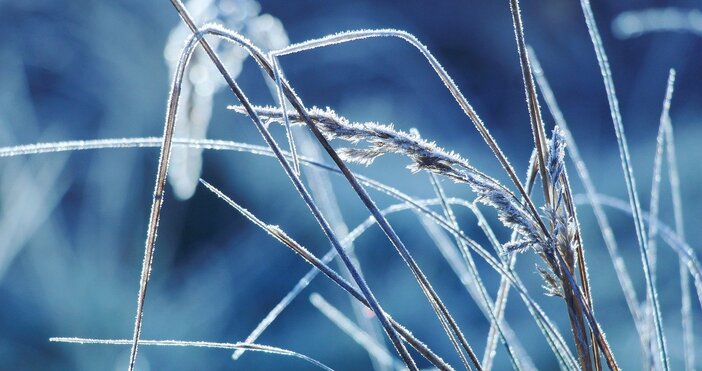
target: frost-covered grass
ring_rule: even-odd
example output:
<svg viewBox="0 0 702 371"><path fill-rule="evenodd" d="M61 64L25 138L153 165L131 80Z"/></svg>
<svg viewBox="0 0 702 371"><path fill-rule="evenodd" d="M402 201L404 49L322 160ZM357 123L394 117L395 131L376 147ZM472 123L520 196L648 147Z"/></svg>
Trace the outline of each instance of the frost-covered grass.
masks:
<svg viewBox="0 0 702 371"><path fill-rule="evenodd" d="M516 293L562 370L619 369L618 359L631 356L618 352L619 344L607 340L607 329L596 316L609 308L598 307L592 291L586 251L597 248L583 239L584 226L579 220L580 205L591 205L614 268L623 300L634 323L644 367L670 370L670 356L656 278L656 243L658 236L679 256L682 314L683 357L687 370L695 369L695 344L691 286L702 306L702 266L685 238L680 183L670 114L676 72L671 69L661 114L648 213L642 207L611 70L589 1L581 0L583 13L600 67L619 151L629 203L599 193L558 104L534 51L528 47L517 0L509 1L533 138L533 153L529 161L528 177L521 179L477 112L427 46L407 32L389 29L350 31L288 45L287 37L265 38L267 53L237 31L215 23L200 26L179 0L171 0L183 22L169 42L168 56L173 77L162 137L83 140L22 145L0 148L0 157L111 148L154 147L161 149L148 222L132 339L51 338L54 342L131 346L128 370L136 369L140 345L209 347L235 350L232 363L249 350L296 357L323 369L334 368L298 352L256 343L261 335L320 272L350 296L355 306L353 319L317 293L310 295L310 310L318 310L366 351L376 369L418 369L429 366L439 369L491 369L497 357L505 357L516 370L541 369L523 344L534 336L517 333L505 312L511 290ZM177 197L187 200L200 185L313 267L302 277L285 277L296 284L245 339L234 343L170 340L142 340L141 332L150 314L144 314L163 204L169 178ZM504 174L489 174L473 166L470 153L457 153L421 136L420 130L403 131L382 123L357 122L328 109L307 108L286 77L278 60L285 56L369 38L395 38L413 45L428 62L501 165ZM294 238L296 232L266 222L205 179L200 179L203 150L237 151L275 158L333 247L321 258ZM436 318L461 364L451 364L390 312L367 281L354 251L356 239L373 226L379 227L395 249L434 312ZM473 303L450 309L411 252L414 248L401 239L386 216L403 211L413 211L432 240L437 250L460 280ZM249 117L267 146L205 138L216 89L229 88L237 100L230 113ZM435 197L423 200L403 193L398 185L384 184L350 169L349 163L371 166L378 157L393 155L405 157L415 178L431 185ZM618 208L632 214L644 280L638 283L627 268L635 263L625 261L604 207ZM279 106L265 107L253 105L235 80L245 56L242 51L254 58ZM366 220L354 228L347 227L328 175L342 175L369 213ZM455 318L458 311L479 311L490 326L483 339L468 338ZM543 290L529 288L514 267L521 254L533 254L541 260L536 269L542 280ZM664 155L672 194L675 224L672 228L659 219L660 191ZM454 212L460 206L475 216L487 245L466 234ZM449 196L441 183L444 177L471 191L471 199ZM475 264L478 258L501 278L497 290L492 290ZM186 79L188 68L212 68L211 73L225 82ZM548 313L543 307L543 292L562 301L560 313ZM277 143L269 128L275 122L286 129L287 150ZM367 189L378 191L398 201L395 205L380 208ZM542 98L555 125L548 129L539 103ZM174 37L187 39L180 53L173 52ZM576 196L570 183L578 179L586 193ZM496 229L509 230L511 239L499 242ZM314 140L292 134L303 129L312 133ZM646 298L637 298L636 287L646 287ZM567 319L567 328L558 327L556 316ZM483 213L496 215L499 223L490 223ZM320 145L331 162L319 160ZM338 270L330 265L337 258ZM200 47L205 54L193 54ZM509 183L499 181L505 174Z"/></svg>

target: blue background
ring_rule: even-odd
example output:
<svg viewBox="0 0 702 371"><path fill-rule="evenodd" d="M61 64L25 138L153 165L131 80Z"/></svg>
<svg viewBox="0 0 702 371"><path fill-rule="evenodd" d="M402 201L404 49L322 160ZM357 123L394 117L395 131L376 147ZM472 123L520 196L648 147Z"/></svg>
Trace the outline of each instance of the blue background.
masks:
<svg viewBox="0 0 702 371"><path fill-rule="evenodd" d="M158 151L152 148L75 152L0 159L0 311L0 357L3 369L123 369L128 357L129 347L48 343L49 336L130 338ZM169 32L180 20L168 1L0 1L0 146L75 139L161 136L170 79L163 52ZM145 315L143 338L233 342L241 340L310 267L201 186L190 200L180 201L167 189ZM261 1L261 11L281 20L292 43L349 29L392 27L413 33L434 53L483 119L520 174L525 174L532 141L508 1ZM307 106L332 107L350 120L392 123L402 130L416 129L445 148L457 151L489 175L506 179L484 142L417 50L395 39L373 39L280 58L287 77ZM691 34L659 33L626 40L614 38L610 22L622 11L664 6L699 9L700 1L593 1L593 7L611 63L643 204L648 208L653 153L668 70L676 67L678 79L671 112L677 142L688 239L694 247L700 239L700 138L702 38ZM524 1L522 7L527 42L534 46L600 192L625 199L626 193L604 88L578 1ZM205 152L202 176L269 224L277 224L320 257L330 246L276 161L248 154ZM350 316L349 299L326 278L318 278L264 334L259 342L302 352L340 370L371 368L367 353L310 305L307 295L315 290ZM377 227L373 227L355 245L368 282L388 311L451 363L459 363L412 276ZM622 367L639 368L638 339L591 210L585 205L580 210L597 314ZM482 355L488 325L421 227L415 215L407 212L389 218L450 308L478 353ZM305 369L311 366L298 360L251 353L233 364L228 350L141 347L140 369ZM680 297L676 256L660 243L658 280L674 370L681 367ZM419 198L434 197L426 174L409 174L405 157L389 156L368 167L352 168ZM215 96L207 137L264 144L249 120L224 109L235 100L225 89ZM536 364L548 369L557 364L522 303L514 295L506 316ZM642 299L644 288L633 224L625 214L610 212L621 250ZM542 296L533 253L526 253L517 266L521 276L570 341L564 307L560 300ZM347 223L352 229L369 215L348 185L333 175L333 184ZM254 62L246 60L238 81L255 104L274 103ZM466 232L483 242L472 215L460 209L459 221ZM494 296L500 277L478 259L487 287ZM661 216L672 225L669 190L664 184ZM467 187L443 182L451 196L473 198ZM497 223L492 210L485 209L502 241L509 233ZM503 348L498 348L497 368L509 367ZM395 202L382 194L371 194L382 207ZM272 128L280 144L285 145L283 130ZM701 312L693 297L695 320ZM547 127L554 124L544 107Z"/></svg>

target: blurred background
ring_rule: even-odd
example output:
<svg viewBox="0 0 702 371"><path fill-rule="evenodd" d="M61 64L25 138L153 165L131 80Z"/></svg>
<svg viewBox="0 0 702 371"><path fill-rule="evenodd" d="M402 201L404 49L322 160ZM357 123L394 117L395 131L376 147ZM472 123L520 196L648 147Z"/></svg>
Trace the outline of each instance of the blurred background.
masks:
<svg viewBox="0 0 702 371"><path fill-rule="evenodd" d="M131 337L146 228L158 158L158 148L84 151L0 158L0 368L56 370L125 369L130 347L48 343L51 336L67 336L122 339ZM0 146L81 139L161 136L173 66L187 34L169 1L111 1L3 0L0 9ZM178 150L174 154L144 316L143 338L240 342L309 269L307 264L197 183L199 175L268 223L276 224L321 257L331 246L275 160L246 153ZM338 31L367 28L398 28L414 34L430 49L461 88L520 174L525 174L532 140L508 1L377 1L193 0L186 4L198 22L217 21L245 34L265 51ZM688 240L694 248L701 240L701 187L702 42L701 1L592 1L612 67L643 206L648 208L656 136L669 68L675 68L678 76L671 111L679 161ZM416 48L395 39L372 39L280 58L285 74L307 106L331 107L350 120L390 123L403 130L414 128L446 149L457 151L485 172L501 179L507 179L472 125ZM600 192L627 199L604 87L578 1L523 1L522 8L527 41L535 50ZM349 298L325 277L319 277L286 309L257 342L302 352L338 370L373 368L369 355L311 304L308 295L317 292L351 318L355 318ZM449 362L459 362L412 276L378 228L373 226L354 244L362 270L383 306ZM248 119L225 109L236 101L198 51L188 72L177 136L265 144ZM590 207L579 208L596 310L621 365L628 370L640 367L639 341ZM459 322L478 354L482 355L489 325L411 211L388 217ZM312 366L296 359L248 352L234 363L229 350L141 347L138 369L308 369ZM683 367L677 256L660 243L657 278L673 369ZM409 174L405 158L388 156L369 167L353 166L355 170L419 198L435 197L426 173ZM696 32L661 32L626 36L638 23L614 23L621 12L674 6ZM507 319L537 366L544 370L558 365L523 304L514 297L507 308ZM220 44L224 60L254 104L275 104L270 88L255 64L239 50ZM644 284L632 221L626 214L610 210L614 231L640 297L644 298ZM571 340L562 301L542 295L533 253L525 253L516 266L529 289ZM329 181L349 230L367 218L368 212L345 182L332 174ZM484 243L474 217L462 208L456 211L463 231ZM494 297L500 277L479 258L475 261ZM672 225L671 193L663 181L661 219ZM443 181L449 195L472 199L469 189ZM490 209L484 209L502 242L509 237ZM498 346L496 369L510 367L504 349ZM373 191L373 199L383 208L396 202ZM271 127L280 145L288 147L282 127ZM308 181L326 176L305 168ZM307 129L296 128L295 137L304 143ZM548 131L554 123L544 107ZM575 193L582 193L580 182L574 181ZM694 319L701 318L693 300Z"/></svg>

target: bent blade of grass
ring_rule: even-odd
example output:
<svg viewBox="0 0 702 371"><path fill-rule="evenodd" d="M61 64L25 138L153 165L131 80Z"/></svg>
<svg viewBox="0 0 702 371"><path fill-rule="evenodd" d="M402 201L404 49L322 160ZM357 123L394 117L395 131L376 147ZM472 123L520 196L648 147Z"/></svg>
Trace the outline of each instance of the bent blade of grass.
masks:
<svg viewBox="0 0 702 371"><path fill-rule="evenodd" d="M195 48L196 44L191 40L184 48L178 61L177 68L173 78L167 106L166 118L164 126L154 189L152 200L145 244L145 249L140 278L136 315L133 334L133 338L128 367L129 371L133 371L135 366L142 326L144 305L152 266L159 221L164 198L166 180L171 152L172 139L175 128L177 111L184 72Z"/></svg>
<svg viewBox="0 0 702 371"><path fill-rule="evenodd" d="M370 197L309 118L300 100L283 79L283 85L286 95L300 115L304 118L307 125L337 165L371 213L376 216L376 220L412 271L433 307L437 308L437 316L442 320L446 320L477 368L480 369L480 365L474 353L452 317L441 301L392 228L382 216ZM243 94L228 73L214 52L203 38L200 42L207 53L220 71L234 93L244 105L247 112L257 126L268 143L274 150L286 171L290 167L280 155L276 145L269 137L255 112L251 108ZM207 31L216 34L244 46L247 50L269 75L273 74L271 64L262 53L237 33L219 29L211 29ZM199 31L185 9L179 1L171 0L181 17L196 35ZM506 169L522 194L525 194L522 186L503 155L497 157ZM548 233L533 204L527 196L526 199L529 207L544 232ZM295 181L295 176L289 174L299 191L301 187ZM495 153L496 143L488 141ZM398 349L405 360L409 355ZM391 336L393 342L396 346L403 347L394 341L398 338ZM496 148L500 154L500 149Z"/></svg>
<svg viewBox="0 0 702 371"><path fill-rule="evenodd" d="M160 346L194 347L224 349L246 349L248 350L298 358L327 371L333 371L333 369L310 357L290 350L266 345L247 343L227 343L199 341L165 340L147 340L139 339L139 345ZM69 337L53 337L48 340L51 342L65 343L88 344L119 345L131 345L133 340L123 339L100 339Z"/></svg>
<svg viewBox="0 0 702 371"><path fill-rule="evenodd" d="M448 76L443 69L423 45L422 45L411 35L399 31L391 30L380 30L378 31L361 31L344 33L330 36L320 39L294 45L278 53L280 55L343 42L372 37L398 37L409 42L419 49L426 57L467 114L473 119L474 123L486 141L491 147L502 164L523 195L527 196L506 159L487 132L477 116L472 109L455 85ZM525 197L527 203L541 225L542 229L546 230L529 198Z"/></svg>
<svg viewBox="0 0 702 371"><path fill-rule="evenodd" d="M369 353L373 354L374 358L381 362L386 367L391 367L398 370L404 370L404 367L393 358L381 344L377 343L375 339L369 334L361 329L351 320L326 300L319 294L315 292L310 295L309 300L318 310L341 330L345 333Z"/></svg>
<svg viewBox="0 0 702 371"><path fill-rule="evenodd" d="M505 171L524 198L528 208L532 214L539 222L542 229L546 232L546 228L538 217L538 211L525 190L508 160L482 121L468 101L463 95L458 87L442 66L427 48L413 35L404 31L389 29L378 29L376 30L365 30L349 31L325 36L321 38L308 40L300 43L292 44L287 47L271 52L273 55L280 56L297 53L327 46L371 38L398 38L411 44L425 57L435 72L442 81L464 112L470 119Z"/></svg>
<svg viewBox="0 0 702 371"><path fill-rule="evenodd" d="M300 100L285 80L281 78L285 94L298 113L304 120L309 128L342 172L347 180L364 204L375 217L379 225L411 270L423 291L434 308L440 321L447 321L454 333L459 339L463 348L469 355L476 368L481 369L478 360L455 321L432 287L429 282L391 226L382 216L378 209L365 190L308 116L306 111ZM242 92L228 73L215 53L204 39L199 39L201 44L244 107L247 113L252 119L266 141L274 150L279 160L298 190L306 201L315 215L321 215L296 175L292 171L281 154L279 149ZM267 73L272 77L273 73L271 64L265 55L242 36L235 32L218 27L210 27L203 31L198 31L194 23L182 5L178 0L172 0L172 2L187 25L195 34L211 33L244 47ZM391 335L392 343L398 347L403 359L411 363L411 358L397 336ZM322 226L326 233L332 233L325 221ZM351 272L358 279L362 278L355 272ZM385 323L386 330L393 331ZM340 253L343 259L347 258ZM416 367L407 365L411 368Z"/></svg>
<svg viewBox="0 0 702 371"><path fill-rule="evenodd" d="M281 163L298 190L309 206L313 213L325 230L333 245L338 246L338 241L329 228L324 228L328 226L321 215L299 180L292 171L287 162L280 153L280 151L270 135L254 113L253 119L259 129L274 153ZM240 100L240 102L246 106L248 103L245 97L231 77L221 64L221 61L217 66L232 90ZM388 329L390 338L403 356L403 360L407 361L410 368L413 361L395 333L386 323L384 328ZM202 41L202 35L208 32L196 32L195 36L190 39L189 45L193 46L198 41ZM174 2L180 13L185 19L189 19L186 15L185 10L179 2ZM370 295L370 300L371 306L377 309L375 299ZM136 346L134 346L131 358L135 360L136 354ZM214 54L206 42L202 44L207 45L206 50ZM378 316L382 323L384 319L381 312ZM358 284L364 289L363 281ZM133 368L133 361L131 361L129 366ZM369 295L370 291L366 291L366 295ZM353 275L353 266L350 269ZM215 55L213 59L218 61ZM189 52L192 53L192 46ZM182 81L182 72L180 78ZM343 257L343 251L340 255ZM192 22L187 25L192 25Z"/></svg>
<svg viewBox="0 0 702 371"><path fill-rule="evenodd" d="M384 217L380 214L379 210L366 191L309 117L302 103L285 80L281 78L283 88L288 99L322 146L330 156L366 207L376 218L378 224L396 249L415 277L423 292L434 309L440 321L446 321L477 369L481 368L476 356L465 337L450 313L438 296L426 277L394 230ZM256 113L234 81L230 77L213 50L212 50L203 39L200 40L205 50L227 81L231 88L250 116L268 144L274 149L281 163L298 190L316 215L319 213L298 177L294 174L280 152L272 138ZM272 67L266 56L239 34L225 29L212 27L208 31L244 47L269 75L273 74ZM182 17L194 33L199 33L194 23L178 0L172 0ZM403 348L398 350L410 368L415 369L410 356L396 335L391 335L394 346ZM354 268L346 267L352 270L355 278L362 280ZM323 228L326 232L333 233L325 221ZM385 330L392 331L390 327L384 324ZM344 257L340 250L340 255L345 261L349 257Z"/></svg>
<svg viewBox="0 0 702 371"><path fill-rule="evenodd" d="M367 299L377 317L382 324L393 344L410 370L417 370L416 365L395 330L388 322L376 299L343 250L334 232L326 221L299 178L286 160L277 144L252 108L247 98L238 86L208 43L202 36L204 32L198 30L194 22L183 5L179 0L171 0L179 15L194 34L190 42L199 41L205 51L220 72L234 94L247 111L254 124L268 145L272 149L284 170L322 228L325 234L337 251ZM266 62L269 76L273 75L272 68L262 53L242 36L236 33L226 31L217 27L211 27L205 32L216 34L220 36L227 35L224 39L244 47L259 62ZM305 112L302 105L294 106L301 115ZM289 87L285 84L286 92L290 92L292 96L296 98Z"/></svg>
<svg viewBox="0 0 702 371"><path fill-rule="evenodd" d="M647 253L647 245L645 229L641 215L641 209L627 143L611 71L604 47L597 27L589 0L580 0L588 30L593 44L603 79L605 87L620 154L621 163L625 178L630 204L632 211L648 294L651 298L651 312L653 316L657 344L659 351L659 358L664 370L669 370L669 363L660 307L655 281L650 272L650 264Z"/></svg>

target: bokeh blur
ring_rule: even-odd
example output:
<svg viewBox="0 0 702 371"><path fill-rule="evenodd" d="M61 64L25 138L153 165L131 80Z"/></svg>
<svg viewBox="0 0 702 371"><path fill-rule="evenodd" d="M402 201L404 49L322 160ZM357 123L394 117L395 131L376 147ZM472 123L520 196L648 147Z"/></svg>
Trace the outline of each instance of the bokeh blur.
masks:
<svg viewBox="0 0 702 371"><path fill-rule="evenodd" d="M94 370L125 369L130 347L49 343L50 336L69 336L114 339L131 339L144 242L158 158L156 147L45 154L0 158L0 370ZM188 34L169 1L99 0L2 0L0 10L0 146L82 139L161 136L173 65ZM246 152L175 150L144 315L143 338L240 342L292 287L310 266L196 182L199 175L268 223L276 224L321 257L331 246L276 161ZM186 3L198 22L216 21L242 33L265 51L343 30L392 27L413 33L434 53L483 119L520 174L526 173L532 138L508 1L450 1L192 0ZM593 7L610 58L642 201L648 209L656 137L669 68L676 68L677 78L671 111L676 140L688 242L695 248L702 241L701 186L702 48L701 1L593 1ZM396 39L371 39L279 58L286 76L307 106L331 107L350 120L390 123L403 130L418 129L422 136L463 155L482 170L502 180L507 178L474 128L422 56L413 47ZM522 1L526 40L535 50L600 192L626 200L626 192L604 87L578 0ZM308 296L315 291L351 318L355 318L349 297L321 275L286 309L257 342L302 352L340 371L373 368L369 355L311 304ZM377 226L356 240L356 254L366 278L384 307L451 364L459 362L411 274ZM237 103L202 53L197 52L187 75L177 136L222 139L263 145L263 140L248 119L225 108ZM623 369L640 368L639 341L590 207L579 208L596 311ZM389 219L434 284L478 353L484 350L489 325L411 211L391 215ZM308 369L312 366L297 359L250 352L234 363L229 350L141 347L138 370ZM658 285L674 370L682 367L678 257L666 246L659 244ZM672 6L690 16L690 29L629 35L612 25L621 12ZM427 174L406 171L407 160L398 156L379 159L373 166L351 168L418 198L434 198ZM507 308L507 319L537 366L544 370L557 367L556 360L523 304L514 297ZM255 104L275 104L270 85L249 57L223 43L217 47L242 88ZM640 297L644 297L644 283L633 224L629 215L609 209L615 233ZM516 267L530 290L567 335L568 321L562 301L542 295L533 253L525 253ZM336 175L328 175L343 219L350 229L367 219L368 212L348 185ZM472 214L458 209L460 226L479 241L485 242ZM478 258L478 268L493 296L500 277ZM663 181L661 220L673 225L669 188ZM442 181L450 196L472 198L469 188ZM484 209L502 242L509 237L490 209ZM371 191L372 198L383 208L396 202L384 195ZM496 370L510 367L503 348L498 348ZM288 147L283 128L271 127L280 145ZM696 330L702 329L699 306L693 305ZM311 181L326 175L302 169ZM295 128L297 140L306 141L304 128ZM574 181L576 194L584 191L579 181ZM548 129L554 120L543 110Z"/></svg>

